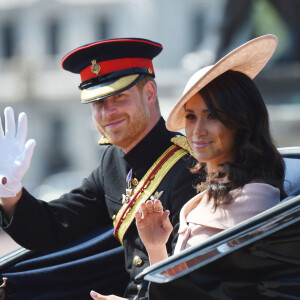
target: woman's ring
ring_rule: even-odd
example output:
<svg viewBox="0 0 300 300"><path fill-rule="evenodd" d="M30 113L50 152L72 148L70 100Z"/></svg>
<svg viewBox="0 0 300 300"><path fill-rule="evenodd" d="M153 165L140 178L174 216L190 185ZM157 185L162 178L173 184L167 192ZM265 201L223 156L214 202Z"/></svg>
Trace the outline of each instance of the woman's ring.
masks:
<svg viewBox="0 0 300 300"><path fill-rule="evenodd" d="M154 211L158 213L159 213L163 211L163 208L158 209L160 210L156 209L155 205L154 207Z"/></svg>

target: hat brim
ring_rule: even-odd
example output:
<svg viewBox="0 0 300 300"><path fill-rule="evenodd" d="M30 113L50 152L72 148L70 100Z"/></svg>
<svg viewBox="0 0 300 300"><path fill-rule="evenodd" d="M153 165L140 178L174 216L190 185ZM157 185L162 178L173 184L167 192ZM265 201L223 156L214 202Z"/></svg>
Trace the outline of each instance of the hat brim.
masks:
<svg viewBox="0 0 300 300"><path fill-rule="evenodd" d="M131 75L128 75L106 83L93 86L87 89L82 90L81 97L82 104L83 103L88 103L101 100L119 93L128 89L137 83L143 76L143 74L135 74Z"/></svg>
<svg viewBox="0 0 300 300"><path fill-rule="evenodd" d="M172 131L177 131L183 129L185 126L185 113L184 106L189 100L193 96L215 78L229 70L239 71L245 74L252 79L263 69L272 56L277 46L278 41L276 36L269 34L254 39L240 46L222 58L215 64L201 69L194 73L186 85L182 96L169 114L166 124L167 128Z"/></svg>

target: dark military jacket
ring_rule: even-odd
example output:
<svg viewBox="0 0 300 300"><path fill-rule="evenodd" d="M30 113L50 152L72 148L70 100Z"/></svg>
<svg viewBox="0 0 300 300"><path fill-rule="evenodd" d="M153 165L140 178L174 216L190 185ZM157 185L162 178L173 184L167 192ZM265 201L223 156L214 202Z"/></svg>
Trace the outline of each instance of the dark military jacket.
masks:
<svg viewBox="0 0 300 300"><path fill-rule="evenodd" d="M18 204L13 218L9 224L2 224L5 230L16 241L25 248L39 250L48 250L65 244L85 234L102 226L112 223L112 217L117 214L122 205L122 196L125 192L127 185L125 179L130 169L133 168L133 177L140 180L161 154L172 145L171 138L179 133L169 132L165 126L165 122L162 117L149 134L134 148L127 155L119 148L112 145L101 145L101 152L99 166L82 182L81 186L55 200L48 202L37 200L24 189L22 197ZM177 162L167 174L157 188L158 191L164 191L161 198L164 208L170 210L170 218L174 228L171 238L167 246L170 254L176 242L179 223L179 214L181 206L197 193L192 186L196 176L190 173L189 169L194 163L194 159L188 154ZM133 282L134 277L146 267L149 263L146 250L138 235L137 229L133 221L124 237L123 243L125 254L126 268L130 274L131 281L128 286L126 297L137 294L136 286ZM132 263L135 257L139 257L138 264Z"/></svg>

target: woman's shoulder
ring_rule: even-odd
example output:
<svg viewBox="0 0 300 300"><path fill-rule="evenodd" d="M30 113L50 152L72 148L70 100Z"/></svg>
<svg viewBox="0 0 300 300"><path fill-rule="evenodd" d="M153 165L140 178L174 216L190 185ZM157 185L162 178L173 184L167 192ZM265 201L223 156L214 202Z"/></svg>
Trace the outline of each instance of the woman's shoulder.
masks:
<svg viewBox="0 0 300 300"><path fill-rule="evenodd" d="M234 190L231 193L232 197L237 201L245 201L249 200L252 202L261 201L266 202L264 203L271 202L272 204L279 203L280 201L280 190L277 188L269 184L262 182L251 182L249 183L244 185L242 188Z"/></svg>
<svg viewBox="0 0 300 300"><path fill-rule="evenodd" d="M252 192L263 191L269 193L269 192L276 193L280 193L279 189L267 183L263 182L256 181L254 182L255 181L248 183L243 186L242 190L249 191L247 192Z"/></svg>
<svg viewBox="0 0 300 300"><path fill-rule="evenodd" d="M236 224L268 209L280 203L280 193L279 189L271 185L265 183L259 182L252 182L247 184L246 184L241 188L234 190L230 192L232 197L229 205L222 206L222 209L225 209L232 225Z"/></svg>

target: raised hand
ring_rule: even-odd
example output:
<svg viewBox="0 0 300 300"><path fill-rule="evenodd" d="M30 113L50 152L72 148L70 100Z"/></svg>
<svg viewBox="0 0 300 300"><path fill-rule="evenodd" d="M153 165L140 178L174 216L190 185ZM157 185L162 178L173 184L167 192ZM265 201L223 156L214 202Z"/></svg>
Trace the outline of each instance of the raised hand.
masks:
<svg viewBox="0 0 300 300"><path fill-rule="evenodd" d="M172 231L173 227L169 219L169 211L164 211L162 206L161 201L156 199L154 202L149 200L145 203L141 203L140 211L135 214L137 228L141 239L145 246L149 256L150 263L154 263L159 261L167 257L166 244L170 235Z"/></svg>
<svg viewBox="0 0 300 300"><path fill-rule="evenodd" d="M5 198L14 197L22 188L21 180L29 168L34 148L36 144L35 140L31 139L26 142L27 130L27 117L25 113L20 113L18 120L17 132L16 130L14 112L10 106L4 109L5 121L5 134L0 121L0 197Z"/></svg>

